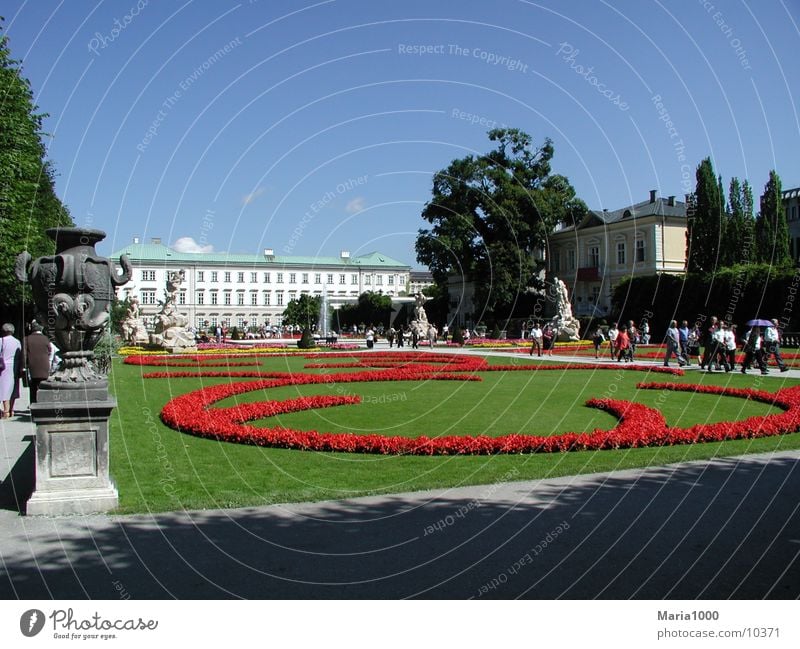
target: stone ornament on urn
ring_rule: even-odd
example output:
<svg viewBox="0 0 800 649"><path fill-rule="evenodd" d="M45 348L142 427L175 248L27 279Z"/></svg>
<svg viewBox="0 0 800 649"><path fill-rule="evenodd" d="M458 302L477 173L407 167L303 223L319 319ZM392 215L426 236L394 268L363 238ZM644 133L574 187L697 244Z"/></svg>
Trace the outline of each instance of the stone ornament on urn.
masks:
<svg viewBox="0 0 800 649"><path fill-rule="evenodd" d="M106 237L103 231L92 229L61 227L46 230L47 235L56 242L56 254L35 259L26 251L17 256L16 273L18 280L31 284L37 321L45 326L50 337L61 351L62 363L58 371L49 377L48 382L65 388L84 387L87 382L104 383L105 379L97 374L91 363L94 348L109 324L111 307L115 297L114 287L123 285L131 279L132 268L126 254L120 258L122 273L118 275L116 267L112 261L97 254L94 245Z"/></svg>

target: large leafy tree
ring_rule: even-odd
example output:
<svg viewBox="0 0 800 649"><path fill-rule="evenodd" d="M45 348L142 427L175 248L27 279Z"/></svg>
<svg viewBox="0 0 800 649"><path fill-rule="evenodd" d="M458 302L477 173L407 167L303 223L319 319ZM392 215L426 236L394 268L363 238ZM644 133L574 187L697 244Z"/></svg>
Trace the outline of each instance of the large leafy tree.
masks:
<svg viewBox="0 0 800 649"><path fill-rule="evenodd" d="M531 137L520 129L494 129L487 134L497 147L485 155L472 155L452 161L449 166L434 175L432 197L423 210L422 217L433 227L420 230L416 241L417 260L429 267L438 285L445 288L449 274L455 274L475 282L475 309L501 315L511 310L518 296L537 283L538 267L534 252L544 249L547 236L558 223L575 223L588 211L565 176L551 174L551 160L555 151L549 138L539 148L533 148Z"/></svg>
<svg viewBox="0 0 800 649"><path fill-rule="evenodd" d="M46 237L45 230L50 227L73 224L68 211L55 194L52 167L46 156L42 130L43 115L37 112L29 82L22 76L19 62L12 58L7 37L0 30L0 307L3 317L17 319L25 299L20 285L14 274L15 256L26 249L35 257L53 253L55 244Z"/></svg>
<svg viewBox="0 0 800 649"><path fill-rule="evenodd" d="M299 298L291 300L287 305L283 313L282 323L289 325L298 325L305 329L310 329L317 325L319 318L321 303L321 296L311 296L307 294L302 294Z"/></svg>
<svg viewBox="0 0 800 649"><path fill-rule="evenodd" d="M371 291L362 293L355 304L346 304L340 308L338 314L339 324L346 329L354 324L358 326L362 324L377 326L382 324L388 327L392 306L391 297Z"/></svg>
<svg viewBox="0 0 800 649"><path fill-rule="evenodd" d="M779 266L788 264L791 260L789 248L789 239L788 226L782 202L782 193L781 180L776 172L772 169L760 200L760 212L756 222L756 238L759 261Z"/></svg>
<svg viewBox="0 0 800 649"><path fill-rule="evenodd" d="M711 158L705 158L698 166L696 173L696 190L691 199L687 214L688 266L689 272L706 273L714 272L721 263L720 255L723 230L726 222L724 195L721 190L721 179L716 179Z"/></svg>

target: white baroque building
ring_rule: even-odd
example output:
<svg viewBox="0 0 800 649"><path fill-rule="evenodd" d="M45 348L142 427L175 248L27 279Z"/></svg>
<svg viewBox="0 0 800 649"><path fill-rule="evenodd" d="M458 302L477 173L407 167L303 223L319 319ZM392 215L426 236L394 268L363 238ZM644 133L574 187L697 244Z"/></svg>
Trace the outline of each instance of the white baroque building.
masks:
<svg viewBox="0 0 800 649"><path fill-rule="evenodd" d="M114 252L111 257L115 259L127 254L135 271L129 283L117 289L119 298L124 299L128 293L137 295L146 324L150 326L164 296L167 272L185 269L185 279L177 299L181 310L197 329L219 325L231 327L276 326L282 325L282 313L290 301L304 294L316 296L326 292L332 302L339 298L354 298L369 290L391 296L406 295L411 267L378 252L354 256L343 250L338 257L311 257L275 255L273 249L265 249L262 254L206 253L188 253L178 252L163 244L160 238L153 238L150 243L142 243L135 237L132 243Z"/></svg>

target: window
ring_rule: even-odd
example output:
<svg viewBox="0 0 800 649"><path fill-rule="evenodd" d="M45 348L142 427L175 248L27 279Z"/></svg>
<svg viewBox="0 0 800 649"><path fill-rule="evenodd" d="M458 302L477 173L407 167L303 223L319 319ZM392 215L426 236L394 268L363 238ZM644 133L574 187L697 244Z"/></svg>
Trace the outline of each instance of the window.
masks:
<svg viewBox="0 0 800 649"><path fill-rule="evenodd" d="M244 305L245 301L245 295L244 291L238 291L237 294L237 305L242 306Z"/></svg>
<svg viewBox="0 0 800 649"><path fill-rule="evenodd" d="M200 282L204 282L204 271L198 271L197 274L197 281Z"/></svg>
<svg viewBox="0 0 800 649"><path fill-rule="evenodd" d="M625 241L619 241L616 246L617 254L617 265L623 265L626 263L625 258L626 257L625 250Z"/></svg>
<svg viewBox="0 0 800 649"><path fill-rule="evenodd" d="M552 254L552 258L551 271L560 271L560 252L556 249Z"/></svg>
<svg viewBox="0 0 800 649"><path fill-rule="evenodd" d="M250 275L250 283L254 284L257 283L257 272L251 272Z"/></svg>
<svg viewBox="0 0 800 649"><path fill-rule="evenodd" d="M210 326L215 329L218 324L218 319L216 316L212 316L210 319Z"/></svg>
<svg viewBox="0 0 800 649"><path fill-rule="evenodd" d="M600 268L599 246L593 246L589 248L588 262L589 260L589 267L594 268Z"/></svg>
<svg viewBox="0 0 800 649"><path fill-rule="evenodd" d="M317 284L321 284L321 273L315 273L314 278L314 283Z"/></svg>
<svg viewBox="0 0 800 649"><path fill-rule="evenodd" d="M600 296L600 286L593 286L592 289L592 296L590 297L590 301L594 302L596 304L598 303Z"/></svg>
<svg viewBox="0 0 800 649"><path fill-rule="evenodd" d="M364 284L367 286L371 286L372 275L371 274L367 274L364 278Z"/></svg>
<svg viewBox="0 0 800 649"><path fill-rule="evenodd" d="M210 295L211 299L211 305L217 305L218 303L218 292L216 291L211 291Z"/></svg>
<svg viewBox="0 0 800 649"><path fill-rule="evenodd" d="M196 327L199 331L200 330L204 329L205 325L205 320L203 316L197 316L196 319Z"/></svg>
<svg viewBox="0 0 800 649"><path fill-rule="evenodd" d="M243 316L239 316L238 318L237 316L237 327L241 329L244 328L244 318Z"/></svg>
<svg viewBox="0 0 800 649"><path fill-rule="evenodd" d="M635 244L636 256L636 262L645 262L645 243L643 239L637 239Z"/></svg>
<svg viewBox="0 0 800 649"><path fill-rule="evenodd" d="M263 282L266 284L271 283L270 272L264 272L263 275Z"/></svg>
<svg viewBox="0 0 800 649"><path fill-rule="evenodd" d="M568 267L567 270L574 270L576 263L576 251L573 249L569 249L567 252L567 263Z"/></svg>
<svg viewBox="0 0 800 649"><path fill-rule="evenodd" d="M237 275L237 282L240 283L244 283L244 272L238 272Z"/></svg>
<svg viewBox="0 0 800 649"><path fill-rule="evenodd" d="M358 283L358 275L356 274L352 274L351 277L351 285L357 285Z"/></svg>
<svg viewBox="0 0 800 649"><path fill-rule="evenodd" d="M232 296L231 291L225 291L224 294L224 305L231 305L231 300Z"/></svg>
<svg viewBox="0 0 800 649"><path fill-rule="evenodd" d="M204 291L197 291L196 296L196 304L199 305L203 305L204 303Z"/></svg>
<svg viewBox="0 0 800 649"><path fill-rule="evenodd" d="M376 276L376 284L382 286L383 284L383 276L379 274L377 275Z"/></svg>
<svg viewBox="0 0 800 649"><path fill-rule="evenodd" d="M289 276L289 283L291 284L295 284L296 282L296 273L290 273Z"/></svg>
<svg viewBox="0 0 800 649"><path fill-rule="evenodd" d="M264 306L269 306L270 304L270 299L271 293L268 291L264 291L263 294L263 302Z"/></svg>
<svg viewBox="0 0 800 649"><path fill-rule="evenodd" d="M250 305L253 306L257 306L258 304L258 295L257 291L252 291L250 294Z"/></svg>
<svg viewBox="0 0 800 649"><path fill-rule="evenodd" d="M141 303L144 305L152 305L156 304L156 290L143 290L139 293L141 293Z"/></svg>
<svg viewBox="0 0 800 649"><path fill-rule="evenodd" d="M388 285L393 286L394 284L394 275L391 275L391 273L388 277Z"/></svg>
<svg viewBox="0 0 800 649"><path fill-rule="evenodd" d="M309 282L309 274L307 273L302 273L302 283L304 284L308 284Z"/></svg>
<svg viewBox="0 0 800 649"><path fill-rule="evenodd" d="M284 296L283 292L277 292L276 297L276 302L278 306L279 306L283 305L284 297Z"/></svg>
<svg viewBox="0 0 800 649"><path fill-rule="evenodd" d="M280 272L278 273L277 274L277 283L282 284L283 282L283 274L284 273Z"/></svg>
<svg viewBox="0 0 800 649"><path fill-rule="evenodd" d="M332 273L328 273L330 274L327 274L327 284L333 284L334 282L334 276Z"/></svg>
<svg viewBox="0 0 800 649"><path fill-rule="evenodd" d="M141 272L141 277L142 281L155 281L156 277L155 276L155 271L151 270L144 270L142 271Z"/></svg>
<svg viewBox="0 0 800 649"><path fill-rule="evenodd" d="M215 283L218 282L218 272L216 271L212 271L211 274L211 282Z"/></svg>
<svg viewBox="0 0 800 649"><path fill-rule="evenodd" d="M339 277L339 284L342 285L346 284L346 275L344 274L340 274Z"/></svg>
<svg viewBox="0 0 800 649"><path fill-rule="evenodd" d="M186 303L186 290L180 290L178 296L178 304L181 305L185 305Z"/></svg>
<svg viewBox="0 0 800 649"><path fill-rule="evenodd" d="M228 271L224 272L224 282L229 283L231 282L231 272L226 272Z"/></svg>

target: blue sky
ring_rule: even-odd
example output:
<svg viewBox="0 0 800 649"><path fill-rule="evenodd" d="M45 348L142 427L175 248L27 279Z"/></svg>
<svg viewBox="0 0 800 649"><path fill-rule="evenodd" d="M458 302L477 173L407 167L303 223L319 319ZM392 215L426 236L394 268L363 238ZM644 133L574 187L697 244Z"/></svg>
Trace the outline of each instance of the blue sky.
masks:
<svg viewBox="0 0 800 649"><path fill-rule="evenodd" d="M377 250L415 266L414 241L434 173L455 158L490 149L485 131L504 124L526 130L537 143L550 136L555 146L554 171L566 175L589 207L614 209L646 199L650 189L680 197L693 189L695 165L709 154L727 184L731 176L749 179L758 194L774 167L787 188L800 186L800 66L800 4L797 0L559 1L329 0L228 1L136 0L70 2L5 0L5 30L47 122L49 154L58 172L57 189L78 224L103 229L109 237L99 250L107 254L136 237L157 237L190 249L254 253L270 246L279 254L335 255L344 248L356 254Z"/></svg>

